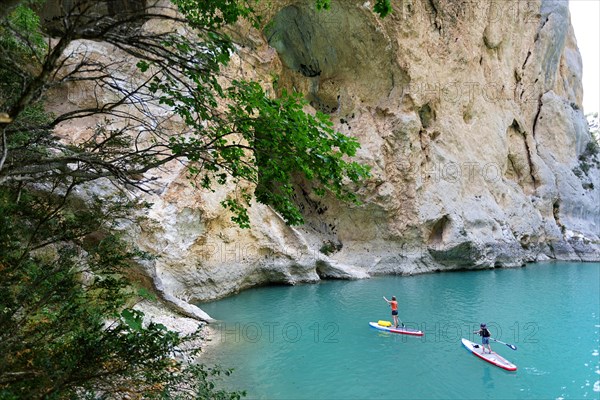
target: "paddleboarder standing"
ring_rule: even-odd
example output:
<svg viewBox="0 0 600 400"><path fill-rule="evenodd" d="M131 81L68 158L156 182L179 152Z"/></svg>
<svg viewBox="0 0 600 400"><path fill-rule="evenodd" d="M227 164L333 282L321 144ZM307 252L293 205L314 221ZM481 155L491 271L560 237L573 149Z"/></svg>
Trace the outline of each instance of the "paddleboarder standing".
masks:
<svg viewBox="0 0 600 400"><path fill-rule="evenodd" d="M488 349L490 354L492 353L492 350L490 346L489 341L491 335L488 329L487 328L485 323L481 323L480 325L480 329L477 331L472 332L481 336L482 340L482 354L485 354L485 347L486 345Z"/></svg>
<svg viewBox="0 0 600 400"><path fill-rule="evenodd" d="M398 303L395 296L392 296L391 300L389 300L384 296L383 295L383 299L390 305L393 319L395 328L398 328L399 324L398 319ZM401 325L404 327L404 324Z"/></svg>

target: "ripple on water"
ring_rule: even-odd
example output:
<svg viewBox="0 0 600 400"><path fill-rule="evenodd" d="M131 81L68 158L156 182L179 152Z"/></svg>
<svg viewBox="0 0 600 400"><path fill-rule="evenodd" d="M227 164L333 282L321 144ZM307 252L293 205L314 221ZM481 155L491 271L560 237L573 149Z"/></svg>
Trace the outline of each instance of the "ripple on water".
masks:
<svg viewBox="0 0 600 400"><path fill-rule="evenodd" d="M528 374L538 376L547 375L549 372L538 370L537 368L533 367L525 367L524 369L526 370Z"/></svg>
<svg viewBox="0 0 600 400"><path fill-rule="evenodd" d="M592 352L592 356L598 356L600 354L598 350L596 349L595 348Z"/></svg>

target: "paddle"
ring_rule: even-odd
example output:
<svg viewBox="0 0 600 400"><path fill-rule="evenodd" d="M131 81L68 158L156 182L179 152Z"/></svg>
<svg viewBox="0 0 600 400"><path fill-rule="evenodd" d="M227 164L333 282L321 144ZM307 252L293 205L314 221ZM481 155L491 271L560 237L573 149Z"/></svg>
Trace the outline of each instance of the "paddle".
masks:
<svg viewBox="0 0 600 400"><path fill-rule="evenodd" d="M513 350L517 351L517 347L515 345L503 342L494 338L489 337L491 338L490 339L494 341L505 345Z"/></svg>

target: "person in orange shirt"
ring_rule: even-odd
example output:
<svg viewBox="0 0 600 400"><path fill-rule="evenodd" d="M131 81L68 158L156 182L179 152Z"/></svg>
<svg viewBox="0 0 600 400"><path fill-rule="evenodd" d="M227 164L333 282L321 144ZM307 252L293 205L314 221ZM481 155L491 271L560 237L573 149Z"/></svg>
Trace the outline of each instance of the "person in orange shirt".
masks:
<svg viewBox="0 0 600 400"><path fill-rule="evenodd" d="M399 324L398 317L398 303L395 296L392 296L391 300L388 300L384 295L383 298L391 307L393 320L395 328L398 328ZM404 325L402 322L402 327L404 327Z"/></svg>

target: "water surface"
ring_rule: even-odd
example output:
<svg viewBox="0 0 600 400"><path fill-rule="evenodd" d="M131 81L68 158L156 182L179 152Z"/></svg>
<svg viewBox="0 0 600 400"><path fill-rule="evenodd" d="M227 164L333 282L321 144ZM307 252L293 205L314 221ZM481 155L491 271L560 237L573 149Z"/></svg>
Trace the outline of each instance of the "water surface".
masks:
<svg viewBox="0 0 600 400"><path fill-rule="evenodd" d="M600 327L600 263L541 263L524 268L433 274L405 277L381 277L357 281L330 281L310 285L271 287L253 289L220 301L202 304L202 308L221 322L215 329L214 341L206 351L205 360L236 369L225 385L231 389L245 389L250 399L571 399L600 399L599 333ZM485 321L495 338L517 346L517 352L502 344L492 342L492 349L518 366L517 372L508 372L478 359L464 349L460 342L461 337L479 341L471 332ZM391 320L389 307L381 297L394 295L399 299L400 318L407 326L418 327L426 333L422 338L381 332L368 327L368 321Z"/></svg>

